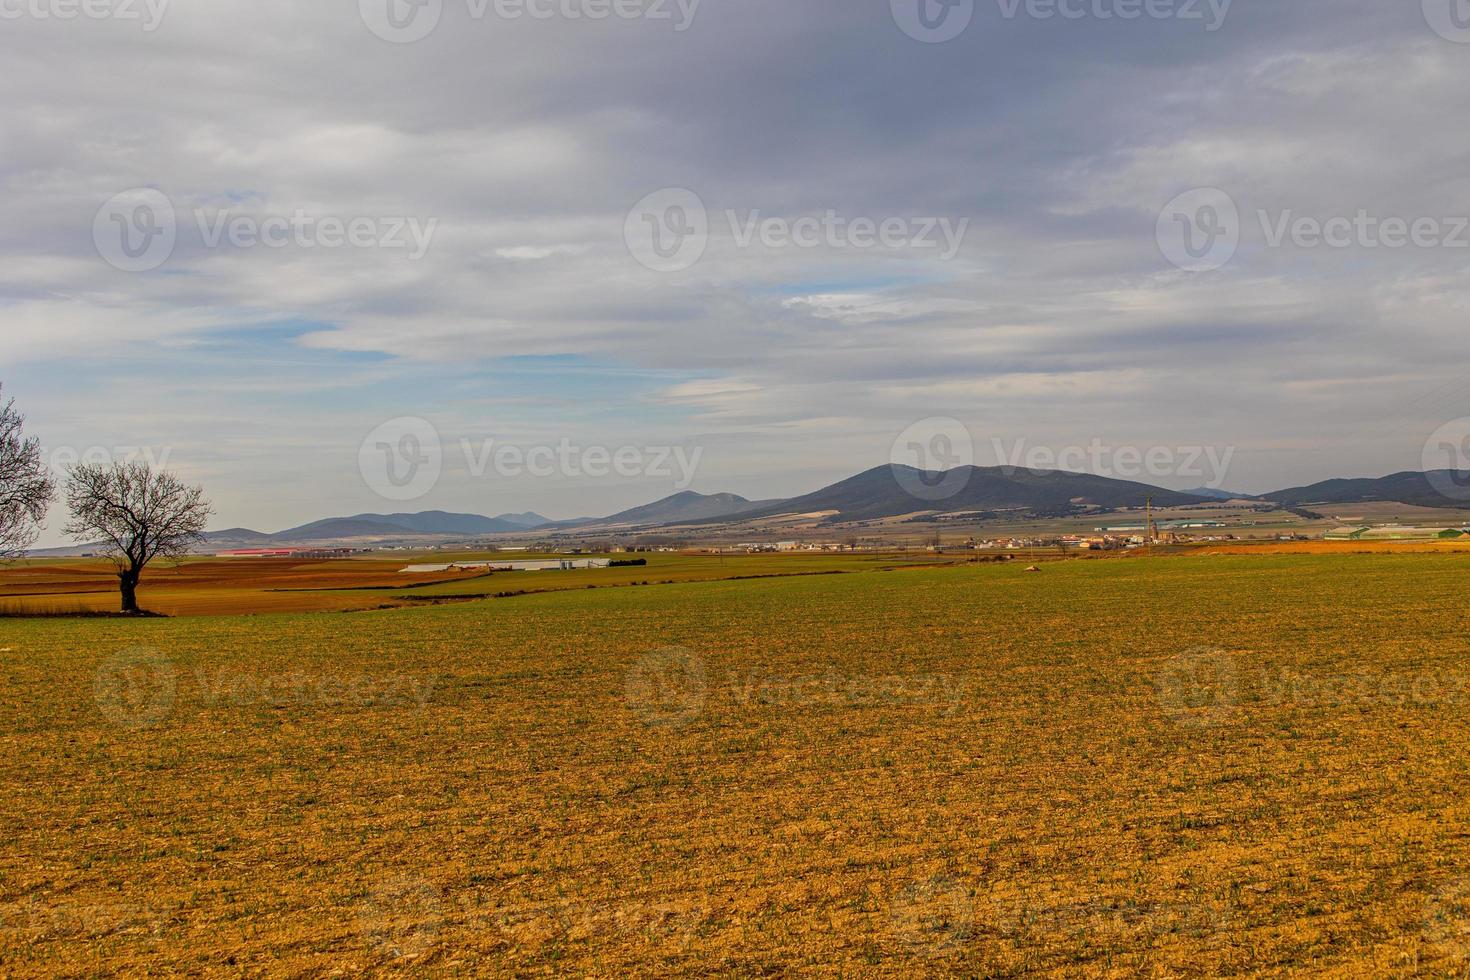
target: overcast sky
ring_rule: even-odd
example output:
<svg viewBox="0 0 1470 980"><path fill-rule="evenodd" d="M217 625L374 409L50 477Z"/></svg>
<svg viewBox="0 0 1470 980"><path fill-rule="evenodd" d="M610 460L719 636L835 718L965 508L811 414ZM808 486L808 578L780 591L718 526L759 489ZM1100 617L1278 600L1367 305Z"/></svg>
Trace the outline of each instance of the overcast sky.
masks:
<svg viewBox="0 0 1470 980"><path fill-rule="evenodd" d="M210 491L223 526L277 529L326 515L394 510L538 511L557 518L609 513L684 488L766 497L798 494L894 458L959 421L980 464L1032 448L1098 447L1116 471L1118 448L1174 453L1149 483L1262 491L1319 479L1421 469L1432 433L1470 412L1466 373L1470 192L1470 10L1459 0L955 0L615 0L172 0L0 0L7 96L0 104L0 378L52 455L143 446ZM403 431L439 439L438 477L408 490L368 473L373 453L429 451ZM549 476L515 471L513 457L481 466L490 447L564 447ZM597 448L649 450L598 478ZM662 447L681 449L693 472L657 463ZM1338 221L1328 244L1296 220ZM1184 464L1206 447L1229 467Z"/></svg>

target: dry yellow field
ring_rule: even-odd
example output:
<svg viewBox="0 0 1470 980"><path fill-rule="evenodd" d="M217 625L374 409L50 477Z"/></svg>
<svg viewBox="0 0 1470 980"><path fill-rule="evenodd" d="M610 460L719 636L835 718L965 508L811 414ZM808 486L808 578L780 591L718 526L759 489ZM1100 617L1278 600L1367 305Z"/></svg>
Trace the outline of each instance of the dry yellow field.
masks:
<svg viewBox="0 0 1470 980"><path fill-rule="evenodd" d="M652 554L644 558L647 565L549 572L487 572L474 570L403 573L410 564L492 559L492 554L430 552L340 559L278 558L234 559L192 558L180 563L157 563L147 569L138 595L144 609L166 616L201 616L301 612L357 611L437 601L576 589L793 575L822 574L950 563L968 560L965 555L929 556L922 553L809 553L748 555ZM106 559L53 559L0 565L0 616L113 613L120 607L114 567Z"/></svg>
<svg viewBox="0 0 1470 980"><path fill-rule="evenodd" d="M364 613L122 620L1 620L0 974L571 975L1462 975L1470 961L1470 555L1230 556L990 565L596 589Z"/></svg>
<svg viewBox="0 0 1470 980"><path fill-rule="evenodd" d="M139 594L144 608L166 616L227 615L260 612L299 612L365 609L392 602L388 597L366 590L376 587L402 589L450 580L466 581L476 577L471 573L400 574L406 563L402 558L333 560L284 558L229 560L201 558L174 564L161 562L147 568ZM39 614L115 612L119 607L119 591L112 563L101 559L59 559L21 562L0 567L0 613Z"/></svg>
<svg viewBox="0 0 1470 980"><path fill-rule="evenodd" d="M1258 555L1279 554L1318 555L1398 554L1470 554L1470 540L1384 541L1328 541L1320 540L1214 543L1189 546L1188 551L1208 555Z"/></svg>

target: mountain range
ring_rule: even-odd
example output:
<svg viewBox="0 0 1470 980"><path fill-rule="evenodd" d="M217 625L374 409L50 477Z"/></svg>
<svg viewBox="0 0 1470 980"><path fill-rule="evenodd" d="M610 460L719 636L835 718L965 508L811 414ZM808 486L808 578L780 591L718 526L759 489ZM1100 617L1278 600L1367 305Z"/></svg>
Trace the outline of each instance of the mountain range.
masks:
<svg viewBox="0 0 1470 980"><path fill-rule="evenodd" d="M384 514L367 513L322 519L271 534L241 527L209 532L205 540L212 549L281 547L341 543L418 545L532 531L547 533L606 530L624 533L666 527L694 528L814 516L830 524L1006 512L1053 516L1086 510L1141 508L1150 498L1156 508L1215 504L1228 499L1273 503L1286 508L1388 502L1446 509L1470 509L1470 471L1401 472L1380 478L1334 479L1257 495L1207 488L1177 491L1083 473L992 467L966 467L934 474L906 466L884 465L791 499L753 500L731 493L706 494L687 491L600 518L554 521L534 512L487 516L439 511ZM73 553L90 547L84 546L36 553Z"/></svg>
<svg viewBox="0 0 1470 980"><path fill-rule="evenodd" d="M835 513L844 521L869 521L926 512L946 513L1009 510L1058 513L1081 506L1111 508L1143 506L1150 497L1160 507L1205 503L1208 498L1121 480L1068 472L1039 472L1026 469L991 467L962 467L941 473L922 471L913 467L891 464L875 468L806 495L754 506L739 513L740 518L750 520L787 514Z"/></svg>
<svg viewBox="0 0 1470 980"><path fill-rule="evenodd" d="M1287 488L1264 497L1289 508L1313 504L1346 504L1389 501L1431 508L1470 508L1470 473L1447 470L1424 472L1401 472L1380 478L1332 479L1303 487Z"/></svg>
<svg viewBox="0 0 1470 980"><path fill-rule="evenodd" d="M550 525L550 520L533 512L486 517L480 515L430 511L421 513L361 514L349 517L327 518L273 533L260 532L245 528L234 528L209 532L205 539L212 545L234 543L250 547L337 541L356 538L400 538L408 536L441 536L513 533Z"/></svg>

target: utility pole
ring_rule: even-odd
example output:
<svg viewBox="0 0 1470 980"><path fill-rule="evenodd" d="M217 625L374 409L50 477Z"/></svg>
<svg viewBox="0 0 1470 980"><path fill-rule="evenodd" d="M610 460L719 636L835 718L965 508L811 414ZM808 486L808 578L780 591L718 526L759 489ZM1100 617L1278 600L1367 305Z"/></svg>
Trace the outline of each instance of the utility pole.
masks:
<svg viewBox="0 0 1470 980"><path fill-rule="evenodd" d="M1148 543L1151 547L1157 539L1157 532L1152 513L1152 497L1151 495L1146 498L1146 535L1148 539Z"/></svg>

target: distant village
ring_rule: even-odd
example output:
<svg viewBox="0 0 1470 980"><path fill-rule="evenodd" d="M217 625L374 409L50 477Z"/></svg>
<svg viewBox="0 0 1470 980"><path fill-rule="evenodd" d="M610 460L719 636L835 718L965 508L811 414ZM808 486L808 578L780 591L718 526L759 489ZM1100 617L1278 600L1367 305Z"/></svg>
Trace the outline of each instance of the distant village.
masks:
<svg viewBox="0 0 1470 980"><path fill-rule="evenodd" d="M558 570L605 567L642 562L596 557L653 553L758 554L762 553L922 551L936 553L1056 550L1063 552L1109 552L1162 546L1250 540L1405 541L1470 540L1470 526L1346 525L1311 534L1290 531L1247 532L1256 525L1218 520L1146 520L1094 527L1091 533L1012 534L988 538L943 539L937 532L906 540L889 536L860 539L852 535L841 541L791 539L724 543L658 539L658 543L596 541L573 545L555 541L524 545L509 545L480 541L428 545L399 543L354 547L290 547L217 550L215 557L233 559L268 558L327 559L377 553L451 551L474 551L507 557L414 565L404 571L424 572L474 568L495 571ZM525 559L511 557L519 553L539 556Z"/></svg>

